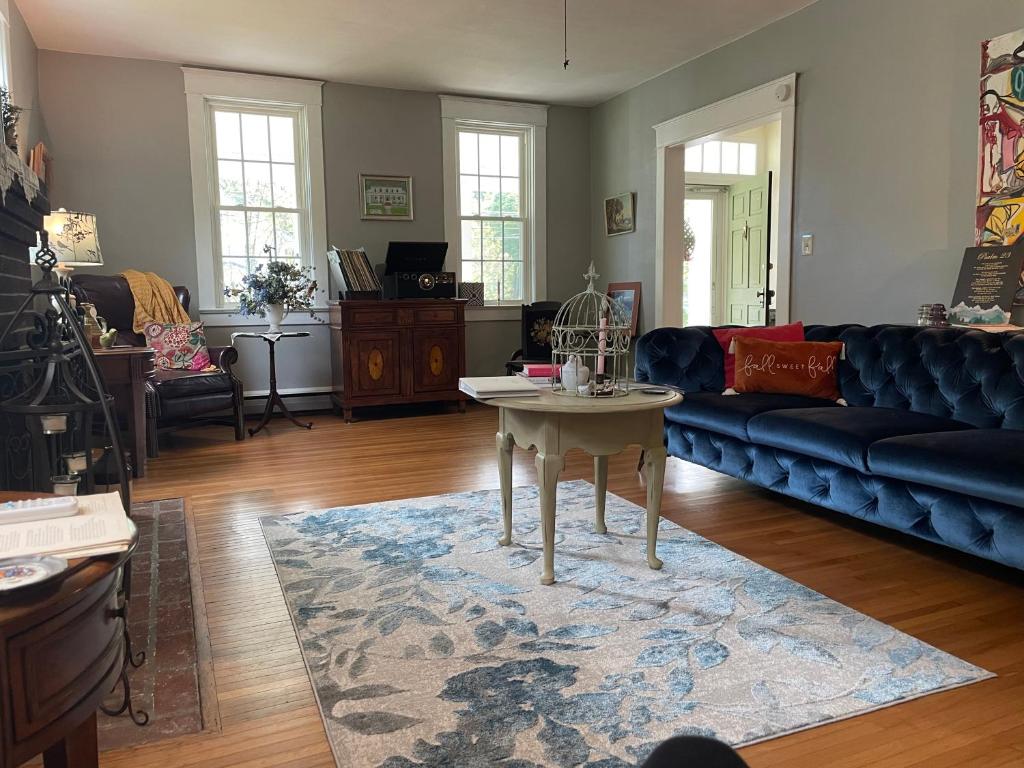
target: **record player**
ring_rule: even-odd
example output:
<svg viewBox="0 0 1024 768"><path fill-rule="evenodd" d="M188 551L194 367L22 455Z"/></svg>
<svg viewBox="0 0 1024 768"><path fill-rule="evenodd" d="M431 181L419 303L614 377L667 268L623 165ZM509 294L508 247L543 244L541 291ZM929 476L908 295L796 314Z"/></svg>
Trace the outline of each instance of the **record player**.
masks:
<svg viewBox="0 0 1024 768"><path fill-rule="evenodd" d="M456 273L443 270L448 244L444 242L405 242L391 241L388 246L383 281L383 294L385 298L454 298L456 294Z"/></svg>

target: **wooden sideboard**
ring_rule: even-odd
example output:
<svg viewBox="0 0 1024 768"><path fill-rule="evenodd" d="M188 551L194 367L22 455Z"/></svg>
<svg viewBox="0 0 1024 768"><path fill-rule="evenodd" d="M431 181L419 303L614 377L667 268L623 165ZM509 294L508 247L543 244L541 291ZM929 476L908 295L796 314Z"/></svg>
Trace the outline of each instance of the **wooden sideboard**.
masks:
<svg viewBox="0 0 1024 768"><path fill-rule="evenodd" d="M332 368L332 404L350 421L354 407L438 401L455 401L463 411L466 397L458 390L459 378L465 375L465 301L456 299L396 299L392 300L350 300L330 302L330 323Z"/></svg>

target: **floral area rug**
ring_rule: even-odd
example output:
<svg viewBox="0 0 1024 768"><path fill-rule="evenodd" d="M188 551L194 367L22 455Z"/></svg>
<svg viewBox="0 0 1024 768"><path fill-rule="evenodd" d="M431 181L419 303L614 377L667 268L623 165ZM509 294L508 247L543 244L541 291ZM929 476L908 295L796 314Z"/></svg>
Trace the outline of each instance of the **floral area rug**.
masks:
<svg viewBox="0 0 1024 768"><path fill-rule="evenodd" d="M483 491L370 504L261 519L338 765L392 768L481 766L617 768L639 764L659 742L675 734L706 734L737 746L789 733L991 677L990 673L857 612L663 519L657 548L665 568L652 572L645 562L644 509L608 494L605 535L593 533L593 486L577 480L559 485L555 561L557 583L540 585L541 530L536 489L515 489L513 546L500 548L500 492Z"/></svg>

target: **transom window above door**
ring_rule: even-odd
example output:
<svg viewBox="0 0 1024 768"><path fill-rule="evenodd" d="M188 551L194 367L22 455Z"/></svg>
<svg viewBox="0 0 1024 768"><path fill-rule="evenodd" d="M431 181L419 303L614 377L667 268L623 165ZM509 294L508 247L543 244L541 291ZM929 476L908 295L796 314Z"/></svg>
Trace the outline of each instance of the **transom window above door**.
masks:
<svg viewBox="0 0 1024 768"><path fill-rule="evenodd" d="M687 146L685 150L685 172L690 173L704 173L730 175L753 176L758 174L757 144L752 142L742 142L714 140Z"/></svg>
<svg viewBox="0 0 1024 768"><path fill-rule="evenodd" d="M461 127L458 131L459 204L462 282L483 282L485 303L498 305L523 303L524 299L528 256L524 239L526 192L526 175L522 160L526 143L525 131L498 131Z"/></svg>

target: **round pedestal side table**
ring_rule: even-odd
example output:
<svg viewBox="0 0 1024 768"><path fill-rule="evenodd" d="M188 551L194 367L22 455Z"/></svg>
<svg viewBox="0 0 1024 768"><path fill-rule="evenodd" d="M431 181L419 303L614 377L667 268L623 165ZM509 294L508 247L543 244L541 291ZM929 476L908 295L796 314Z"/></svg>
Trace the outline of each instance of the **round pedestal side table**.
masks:
<svg viewBox="0 0 1024 768"><path fill-rule="evenodd" d="M312 422L301 422L290 412L277 388L275 353L275 345L281 338L293 338L310 337L310 332L302 331L298 332L236 332L231 334L232 346L237 338L261 338L268 344L269 364L269 389L266 406L260 422L256 427L248 430L250 436L254 436L266 426L272 417L275 406L279 408L281 414L297 426L307 429L312 429Z"/></svg>
<svg viewBox="0 0 1024 768"><path fill-rule="evenodd" d="M14 768L43 752L45 768L96 768L98 764L96 714L104 698L111 692L123 672L125 648L124 613L118 605L119 572L131 556L138 534L126 552L69 561L70 574L58 583L9 592L0 597L0 676L5 693L0 702L3 729L0 738L0 768ZM0 492L0 503L49 494Z"/></svg>
<svg viewBox="0 0 1024 768"><path fill-rule="evenodd" d="M542 584L554 584L554 549L557 482L568 450L578 447L594 457L595 489L595 531L606 533L604 515L609 457L635 444L644 448L647 480L647 560L651 569L661 569L662 563L656 556L657 534L666 459L664 440L664 409L682 401L683 395L672 391L655 394L633 391L624 396L603 398L562 395L542 389L539 396L493 398L481 401L499 410L499 427L496 438L505 532L499 543L506 546L512 541L512 445L525 449L535 448L542 522L543 552Z"/></svg>

